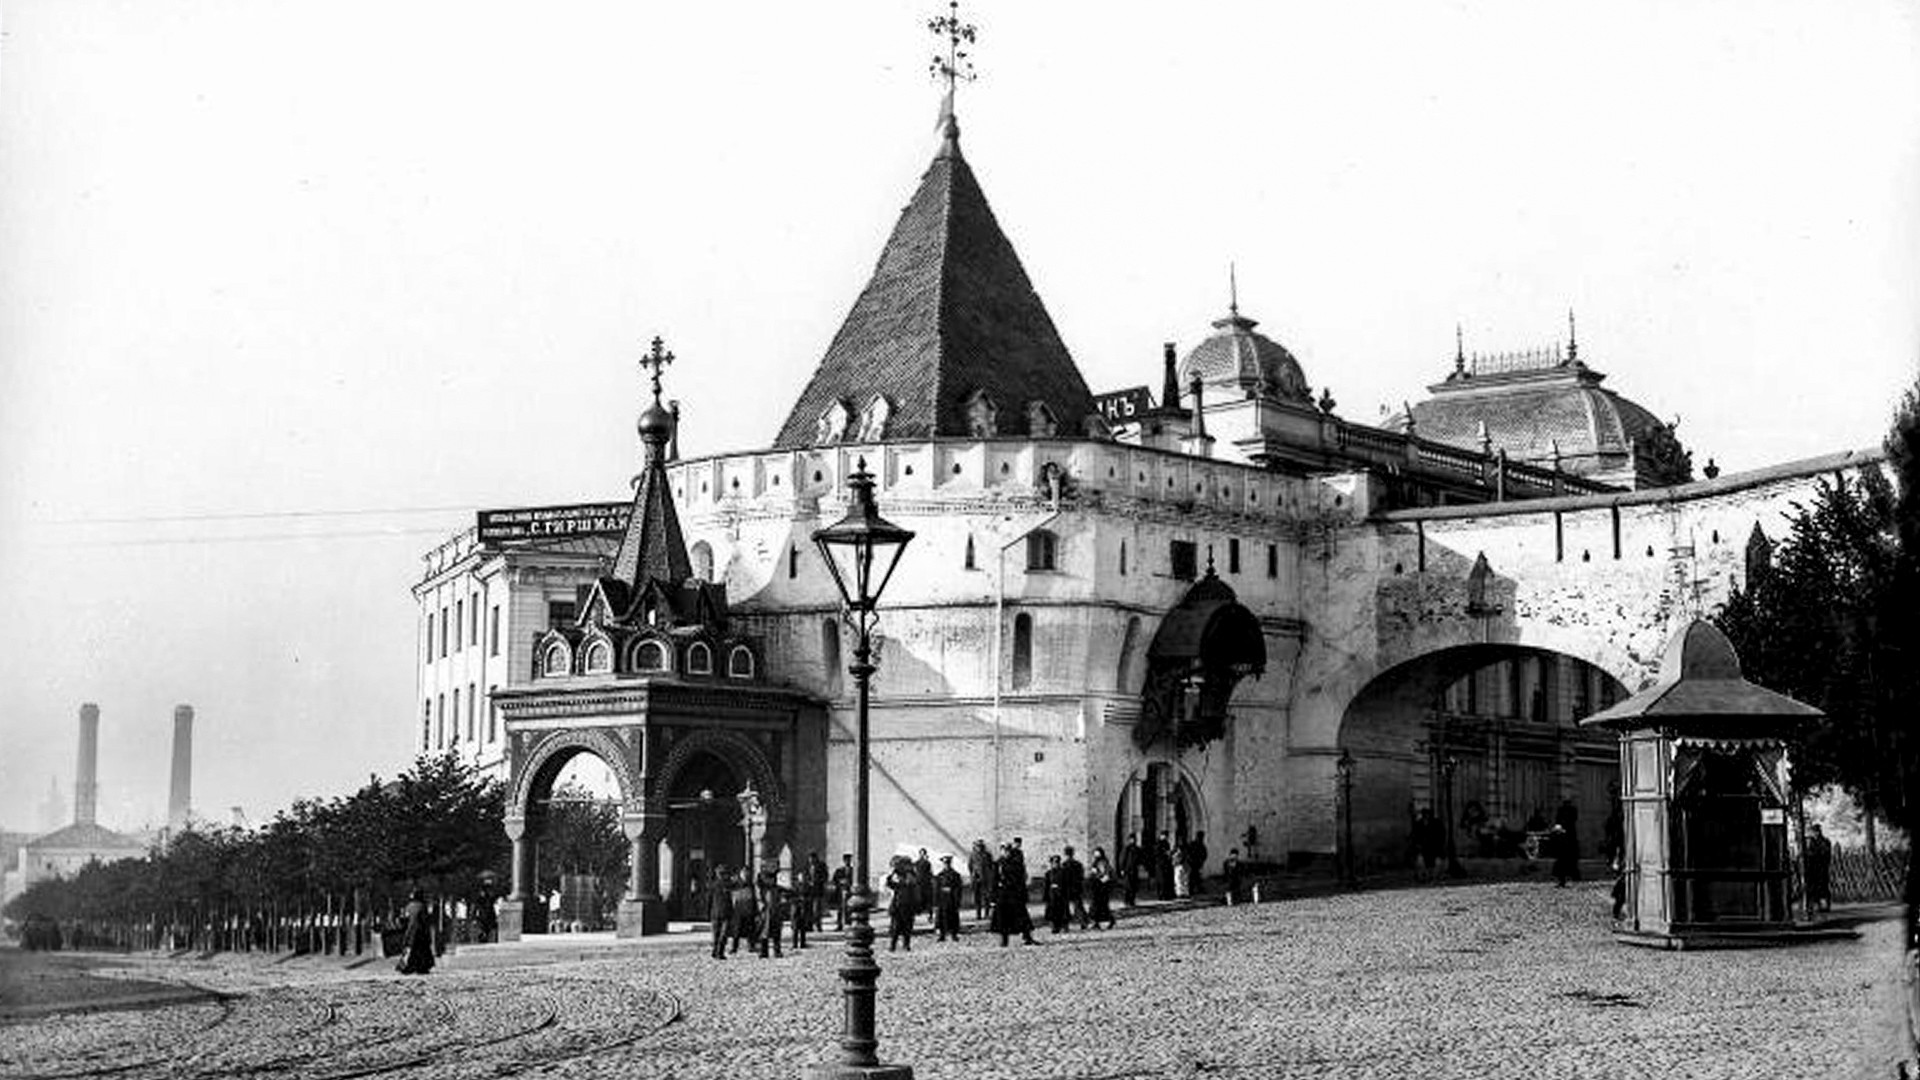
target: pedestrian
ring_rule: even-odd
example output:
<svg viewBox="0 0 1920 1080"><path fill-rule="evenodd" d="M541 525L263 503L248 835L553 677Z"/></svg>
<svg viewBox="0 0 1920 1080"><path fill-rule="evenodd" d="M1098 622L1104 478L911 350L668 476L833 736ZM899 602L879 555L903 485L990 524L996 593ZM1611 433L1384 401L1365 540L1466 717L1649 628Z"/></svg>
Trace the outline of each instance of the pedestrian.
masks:
<svg viewBox="0 0 1920 1080"><path fill-rule="evenodd" d="M787 917L790 904L790 892L779 884L777 872L771 868L761 872L757 881L757 899L760 915L758 942L758 953L761 958L767 958L770 950L772 957L783 957L781 938L783 924Z"/></svg>
<svg viewBox="0 0 1920 1080"><path fill-rule="evenodd" d="M411 892L404 909L403 958L398 967L399 973L424 975L430 972L435 963L433 932L433 919L422 890L416 889Z"/></svg>
<svg viewBox="0 0 1920 1080"><path fill-rule="evenodd" d="M1064 856L1061 862L1061 878L1064 896L1069 908L1070 914L1083 931L1088 928L1088 915L1085 903L1085 866L1075 856L1074 846L1068 845L1063 848Z"/></svg>
<svg viewBox="0 0 1920 1080"><path fill-rule="evenodd" d="M714 959L726 959L726 941L733 922L731 869L723 865L715 867L712 883L706 891L708 914L711 925L712 943L711 954Z"/></svg>
<svg viewBox="0 0 1920 1080"><path fill-rule="evenodd" d="M1068 930L1070 922L1070 905L1067 897L1066 876L1061 855L1049 856L1048 867L1044 874L1043 899L1043 916L1054 935Z"/></svg>
<svg viewBox="0 0 1920 1080"><path fill-rule="evenodd" d="M820 931L822 914L829 878L828 868L817 852L810 852L800 880L794 921L795 949L807 947L807 934Z"/></svg>
<svg viewBox="0 0 1920 1080"><path fill-rule="evenodd" d="M1548 831L1548 850L1552 859L1552 871L1556 881L1556 887L1565 887L1569 880L1578 880L1578 846L1575 834L1563 825L1555 822Z"/></svg>
<svg viewBox="0 0 1920 1080"><path fill-rule="evenodd" d="M1612 909L1612 918L1616 923L1624 918L1626 901L1628 894L1628 881L1623 855L1615 855L1610 866L1615 874L1611 889Z"/></svg>
<svg viewBox="0 0 1920 1080"><path fill-rule="evenodd" d="M1204 871L1209 858L1209 851L1204 839L1204 832L1196 832L1193 839L1189 842L1186 848L1184 861L1189 869L1191 894L1196 896L1204 892Z"/></svg>
<svg viewBox="0 0 1920 1080"><path fill-rule="evenodd" d="M969 854L968 871L972 889L975 920L986 918L991 908L994 890L993 880L994 861L984 839L976 839Z"/></svg>
<svg viewBox="0 0 1920 1080"><path fill-rule="evenodd" d="M903 943L906 951L911 951L913 923L920 907L917 892L918 875L914 862L903 856L894 856L891 870L884 883L891 893L888 906L889 920L889 951L896 951Z"/></svg>
<svg viewBox="0 0 1920 1080"><path fill-rule="evenodd" d="M1136 906L1139 873L1142 867L1142 854L1137 832L1128 834L1127 840L1120 853L1118 869L1125 906L1131 908Z"/></svg>
<svg viewBox="0 0 1920 1080"><path fill-rule="evenodd" d="M1012 839L1009 854L1014 861L1014 868L1016 872L1016 876L1023 894L1027 888L1030 879L1028 873L1026 855L1024 851L1022 838L1017 836Z"/></svg>
<svg viewBox="0 0 1920 1080"><path fill-rule="evenodd" d="M1809 911L1814 910L1817 904L1819 910L1831 911L1830 879L1832 856L1832 843L1825 837L1821 825L1815 824L1810 827L1803 861L1806 879L1805 890Z"/></svg>
<svg viewBox="0 0 1920 1080"><path fill-rule="evenodd" d="M932 888L933 868L926 848L920 848L913 866L916 878L916 896L920 906L920 912L931 916L932 908Z"/></svg>
<svg viewBox="0 0 1920 1080"><path fill-rule="evenodd" d="M1162 831L1154 851L1154 871L1159 899L1165 901L1172 900L1175 894L1174 874L1175 851L1169 832Z"/></svg>
<svg viewBox="0 0 1920 1080"><path fill-rule="evenodd" d="M836 931L843 930L847 921L848 905L854 879L853 855L849 853L843 853L843 864L832 872L831 882L836 908Z"/></svg>
<svg viewBox="0 0 1920 1080"><path fill-rule="evenodd" d="M1188 862L1188 844L1180 843L1171 847L1170 851L1173 897L1177 899L1187 899L1191 894L1191 878L1192 872Z"/></svg>
<svg viewBox="0 0 1920 1080"><path fill-rule="evenodd" d="M991 927L993 931L999 934L1002 947L1008 946L1010 935L1019 934L1026 945L1036 944L1032 936L1033 923L1027 908L1027 894L1023 860L1016 857L1015 850L1010 844L1002 848L1003 853L995 875L997 889Z"/></svg>
<svg viewBox="0 0 1920 1080"><path fill-rule="evenodd" d="M737 953L742 939L748 942L750 952L757 950L757 937L759 926L759 914L755 885L747 870L743 869L731 882L731 920L729 930L730 943L728 952Z"/></svg>
<svg viewBox="0 0 1920 1080"><path fill-rule="evenodd" d="M1239 848L1232 848L1223 863L1222 869L1227 902L1230 906L1238 901L1241 884L1241 870Z"/></svg>
<svg viewBox="0 0 1920 1080"><path fill-rule="evenodd" d="M1436 866L1440 848L1442 844L1439 825L1430 808L1422 808L1413 823L1411 835L1411 847L1423 881L1432 882L1436 876Z"/></svg>
<svg viewBox="0 0 1920 1080"><path fill-rule="evenodd" d="M1088 872L1089 914L1094 927L1112 928L1115 922L1111 907L1111 898L1114 876L1114 869L1103 848L1095 847Z"/></svg>
<svg viewBox="0 0 1920 1080"><path fill-rule="evenodd" d="M960 873L952 868L952 855L942 855L940 859L942 866L933 876L934 904L934 925L938 940L958 940L960 933L960 912L964 883Z"/></svg>

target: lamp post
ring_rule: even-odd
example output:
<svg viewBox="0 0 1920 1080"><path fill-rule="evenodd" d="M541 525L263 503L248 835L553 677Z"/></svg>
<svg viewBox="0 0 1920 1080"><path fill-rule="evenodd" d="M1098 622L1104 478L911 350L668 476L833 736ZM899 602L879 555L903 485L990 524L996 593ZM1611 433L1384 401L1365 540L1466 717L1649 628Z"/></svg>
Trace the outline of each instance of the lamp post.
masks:
<svg viewBox="0 0 1920 1080"><path fill-rule="evenodd" d="M850 669L857 686L855 786L856 812L854 844L855 874L848 904L849 929L846 962L841 969L844 1015L840 1061L810 1067L805 1074L814 1080L912 1080L910 1066L879 1064L875 1022L876 984L880 969L874 958L869 853L869 690L873 666L871 636L876 619L875 606L913 534L880 518L873 497L874 482L861 458L849 480L852 501L844 518L812 534L858 633Z"/></svg>
<svg viewBox="0 0 1920 1080"><path fill-rule="evenodd" d="M1352 887L1358 880L1355 872L1352 829L1352 806L1355 760L1344 746L1335 762L1340 784L1342 797L1343 838L1341 871L1343 883Z"/></svg>

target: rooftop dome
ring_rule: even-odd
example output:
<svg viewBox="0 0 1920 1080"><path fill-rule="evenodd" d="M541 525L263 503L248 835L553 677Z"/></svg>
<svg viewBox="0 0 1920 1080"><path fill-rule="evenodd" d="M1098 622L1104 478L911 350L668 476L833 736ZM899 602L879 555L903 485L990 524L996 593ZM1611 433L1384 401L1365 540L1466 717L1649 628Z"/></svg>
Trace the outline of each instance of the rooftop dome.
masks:
<svg viewBox="0 0 1920 1080"><path fill-rule="evenodd" d="M1253 330L1258 321L1240 315L1235 305L1226 317L1213 322L1214 332L1193 348L1180 363L1181 384L1189 384L1196 375L1210 388L1230 387L1250 397L1259 396L1312 405L1310 390L1300 364L1284 346Z"/></svg>

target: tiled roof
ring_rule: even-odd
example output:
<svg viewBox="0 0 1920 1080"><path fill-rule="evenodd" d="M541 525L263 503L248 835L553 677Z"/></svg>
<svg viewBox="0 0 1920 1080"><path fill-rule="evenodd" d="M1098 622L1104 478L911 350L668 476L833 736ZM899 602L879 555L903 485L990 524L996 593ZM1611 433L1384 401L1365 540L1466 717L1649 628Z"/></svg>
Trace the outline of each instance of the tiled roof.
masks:
<svg viewBox="0 0 1920 1080"><path fill-rule="evenodd" d="M1646 439L1667 427L1647 409L1599 385L1604 376L1575 361L1549 368L1494 375L1457 375L1431 388L1435 396L1412 405L1413 426L1418 436L1478 450L1483 423L1494 446L1515 460L1550 464L1557 442L1564 470L1584 474L1618 468L1626 462L1633 441Z"/></svg>
<svg viewBox="0 0 1920 1080"><path fill-rule="evenodd" d="M674 507L664 463L664 448L671 434L671 420L666 428L642 432L647 444L646 461L628 520L627 529L614 560L612 576L638 592L650 580L658 580L678 588L694 575L689 555ZM655 402L645 416L664 413Z"/></svg>
<svg viewBox="0 0 1920 1080"><path fill-rule="evenodd" d="M848 411L839 438L859 438L862 417L877 395L884 395L891 410L881 436L889 439L971 435L968 401L982 389L992 396L999 434L1030 435L1029 404L1045 403L1062 435L1079 436L1094 408L1090 392L992 212L950 129L945 145L929 167L883 249L873 273L775 439L776 448L805 447L820 443L821 417L838 401Z"/></svg>
<svg viewBox="0 0 1920 1080"><path fill-rule="evenodd" d="M1254 331L1257 321L1240 315L1237 310L1212 324L1216 331L1190 350L1182 364L1183 384L1197 374L1205 383L1216 386L1227 384L1246 392L1307 404L1313 403L1309 387L1300 364L1282 345Z"/></svg>
<svg viewBox="0 0 1920 1080"><path fill-rule="evenodd" d="M141 842L91 822L72 824L37 838L25 845L30 849L37 850L55 849L102 850L143 850L144 846Z"/></svg>

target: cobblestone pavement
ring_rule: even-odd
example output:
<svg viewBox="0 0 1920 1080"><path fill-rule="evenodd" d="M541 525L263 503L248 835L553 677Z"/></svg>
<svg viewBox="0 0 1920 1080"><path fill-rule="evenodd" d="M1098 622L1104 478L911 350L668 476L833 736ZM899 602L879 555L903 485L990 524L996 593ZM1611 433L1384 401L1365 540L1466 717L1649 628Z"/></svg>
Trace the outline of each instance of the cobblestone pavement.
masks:
<svg viewBox="0 0 1920 1080"><path fill-rule="evenodd" d="M1862 939L1760 951L1663 952L1617 945L1607 933L1605 885L1564 889L1526 883L1367 893L1128 917L1114 931L1038 935L1040 946L1003 948L981 931L956 944L919 940L911 953L880 952L882 1059L912 1065L921 1080L986 1077L1555 1077L1894 1077L1898 1044L1885 1005L1895 991L1897 924L1869 923ZM0 1027L0 1078L127 1077L479 1078L518 1075L577 1078L796 1077L803 1066L831 1058L840 1023L839 941L778 960L707 958L704 943L680 937L572 963L467 969L457 962L424 979L399 977L379 963L346 970L337 960L278 963L240 956L193 962L140 957L122 971L129 977L186 980L231 996L139 1012L32 1019Z"/></svg>

